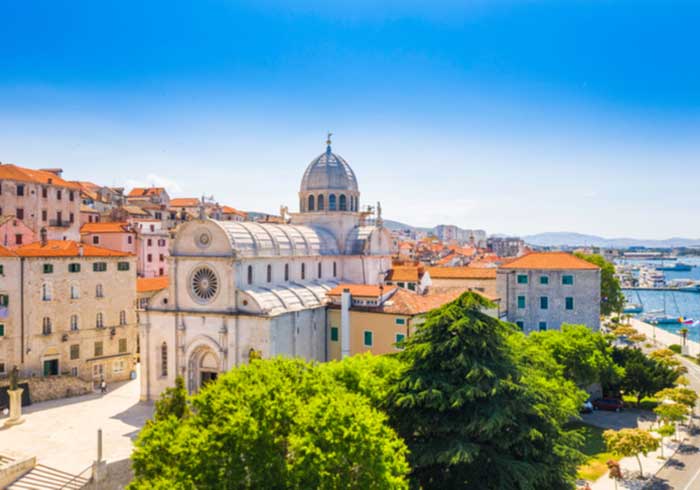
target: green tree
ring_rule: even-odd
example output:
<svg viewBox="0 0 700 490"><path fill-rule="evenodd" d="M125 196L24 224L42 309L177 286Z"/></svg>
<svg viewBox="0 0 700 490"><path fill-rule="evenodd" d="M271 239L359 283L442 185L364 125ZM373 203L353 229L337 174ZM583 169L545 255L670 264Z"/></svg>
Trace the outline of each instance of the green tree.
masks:
<svg viewBox="0 0 700 490"><path fill-rule="evenodd" d="M365 396L352 392L319 366L299 360L272 359L258 361L232 370L191 398L192 413L181 421L172 416L148 424L138 438L132 459L135 477L129 489L165 488L186 489L206 488L231 489L275 488L280 489L339 489L344 488L407 489L406 445L386 423L386 416L372 406Z"/></svg>
<svg viewBox="0 0 700 490"><path fill-rule="evenodd" d="M655 408L654 411L662 422L675 425L676 431L676 439L679 440L678 433L678 424L684 420L688 416L689 412L688 407L680 403L672 402L674 403L662 403Z"/></svg>
<svg viewBox="0 0 700 490"><path fill-rule="evenodd" d="M188 395L185 386L183 377L178 375L175 380L175 386L167 388L155 405L155 410L154 417L155 421L167 419L171 415L177 419L182 419L188 416L189 412L189 407L187 401Z"/></svg>
<svg viewBox="0 0 700 490"><path fill-rule="evenodd" d="M661 442L660 440L661 457L664 458L664 454L663 449L664 448L663 441L663 437L672 437L675 433L675 426L668 424L664 424L666 425L662 425L655 430L662 438Z"/></svg>
<svg viewBox="0 0 700 490"><path fill-rule="evenodd" d="M612 356L612 349L603 335L592 331L584 325L563 325L561 330L553 330L542 332L534 332L530 335L528 340L542 346L563 369L564 376L578 385L584 388L594 383L599 382L610 384L618 381L624 372L614 362Z"/></svg>
<svg viewBox="0 0 700 490"><path fill-rule="evenodd" d="M650 432L639 429L632 429L628 428L617 431L613 430L606 430L603 435L606 445L609 451L622 456L635 456L638 462L641 477L643 478L643 469L641 460L639 456L641 453L645 456L650 452L658 449L660 442Z"/></svg>
<svg viewBox="0 0 700 490"><path fill-rule="evenodd" d="M619 382L606 387L606 392L623 391L635 396L638 406L642 398L649 396L665 388L673 387L678 375L676 371L657 360L647 357L640 349L613 349L613 360L624 369L624 374Z"/></svg>
<svg viewBox="0 0 700 490"><path fill-rule="evenodd" d="M387 408L393 425L408 444L414 485L421 488L521 489L570 489L573 485L576 468L582 457L576 448L576 434L565 431L562 425L577 414L580 392L570 383L569 390L557 388L557 382L566 387L566 380L558 373L559 367L540 350L516 354L513 345L524 340L511 337L519 334L513 325L504 323L483 313L494 305L475 293L465 293L456 300L427 314L425 321L405 343L405 349L397 355L406 364L399 380L391 389ZM551 367L552 372L544 372L543 365Z"/></svg>
<svg viewBox="0 0 700 490"><path fill-rule="evenodd" d="M577 252L575 255L601 268L601 314L606 316L617 312L621 312L625 303L625 298L622 292L619 280L615 276L615 268L613 264L600 255L596 254L586 254Z"/></svg>

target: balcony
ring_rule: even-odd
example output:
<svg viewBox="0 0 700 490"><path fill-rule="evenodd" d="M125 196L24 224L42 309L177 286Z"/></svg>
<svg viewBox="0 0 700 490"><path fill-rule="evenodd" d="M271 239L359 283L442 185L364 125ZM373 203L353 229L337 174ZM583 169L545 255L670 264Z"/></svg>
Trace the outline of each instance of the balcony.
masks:
<svg viewBox="0 0 700 490"><path fill-rule="evenodd" d="M73 224L69 221L65 220L57 220L53 219L55 220L49 220L49 226L52 227L64 228L68 228Z"/></svg>

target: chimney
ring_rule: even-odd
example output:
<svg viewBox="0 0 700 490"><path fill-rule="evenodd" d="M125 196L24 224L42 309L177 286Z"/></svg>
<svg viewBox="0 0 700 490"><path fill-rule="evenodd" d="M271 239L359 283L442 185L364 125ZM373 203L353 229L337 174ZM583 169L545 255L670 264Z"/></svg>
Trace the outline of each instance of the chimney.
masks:
<svg viewBox="0 0 700 490"><path fill-rule="evenodd" d="M41 245L42 247L47 245L48 242L47 237L47 229L44 227L43 226L40 230L40 239Z"/></svg>
<svg viewBox="0 0 700 490"><path fill-rule="evenodd" d="M84 244L80 243L78 253L79 251L79 256L82 257L84 256L84 252L83 245Z"/></svg>
<svg viewBox="0 0 700 490"><path fill-rule="evenodd" d="M62 175L63 169L59 168L46 168L42 169L39 169L42 171L54 174L55 175L58 177L61 177Z"/></svg>
<svg viewBox="0 0 700 490"><path fill-rule="evenodd" d="M350 356L350 310L352 297L349 288L344 288L341 297L341 358L345 358Z"/></svg>

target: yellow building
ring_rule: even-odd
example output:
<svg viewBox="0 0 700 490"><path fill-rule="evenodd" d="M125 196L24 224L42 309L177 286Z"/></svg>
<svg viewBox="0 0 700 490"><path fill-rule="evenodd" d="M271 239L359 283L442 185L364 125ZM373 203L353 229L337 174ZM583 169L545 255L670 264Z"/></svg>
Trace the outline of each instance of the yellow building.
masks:
<svg viewBox="0 0 700 490"><path fill-rule="evenodd" d="M486 268L468 267L464 267L428 267L426 272L430 275L431 283L431 291L436 292L443 292L450 288L456 288L472 290L481 293L490 299L498 297L496 284L497 268Z"/></svg>

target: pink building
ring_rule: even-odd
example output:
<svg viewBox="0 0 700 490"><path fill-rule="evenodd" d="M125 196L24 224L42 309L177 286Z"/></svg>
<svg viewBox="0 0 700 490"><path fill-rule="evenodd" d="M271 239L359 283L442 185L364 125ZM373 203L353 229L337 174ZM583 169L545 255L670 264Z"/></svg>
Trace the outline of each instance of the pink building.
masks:
<svg viewBox="0 0 700 490"><path fill-rule="evenodd" d="M34 242L35 240L35 233L19 219L14 216L8 216L0 216L0 244L5 247L13 247Z"/></svg>
<svg viewBox="0 0 700 490"><path fill-rule="evenodd" d="M137 270L138 276L147 278L167 276L168 272L169 242L169 233L160 220L134 220L133 223L134 228L137 232Z"/></svg>
<svg viewBox="0 0 700 490"><path fill-rule="evenodd" d="M81 240L84 243L113 250L135 254L137 247L137 240L136 233L130 224L123 222L94 222L85 224L80 228Z"/></svg>

